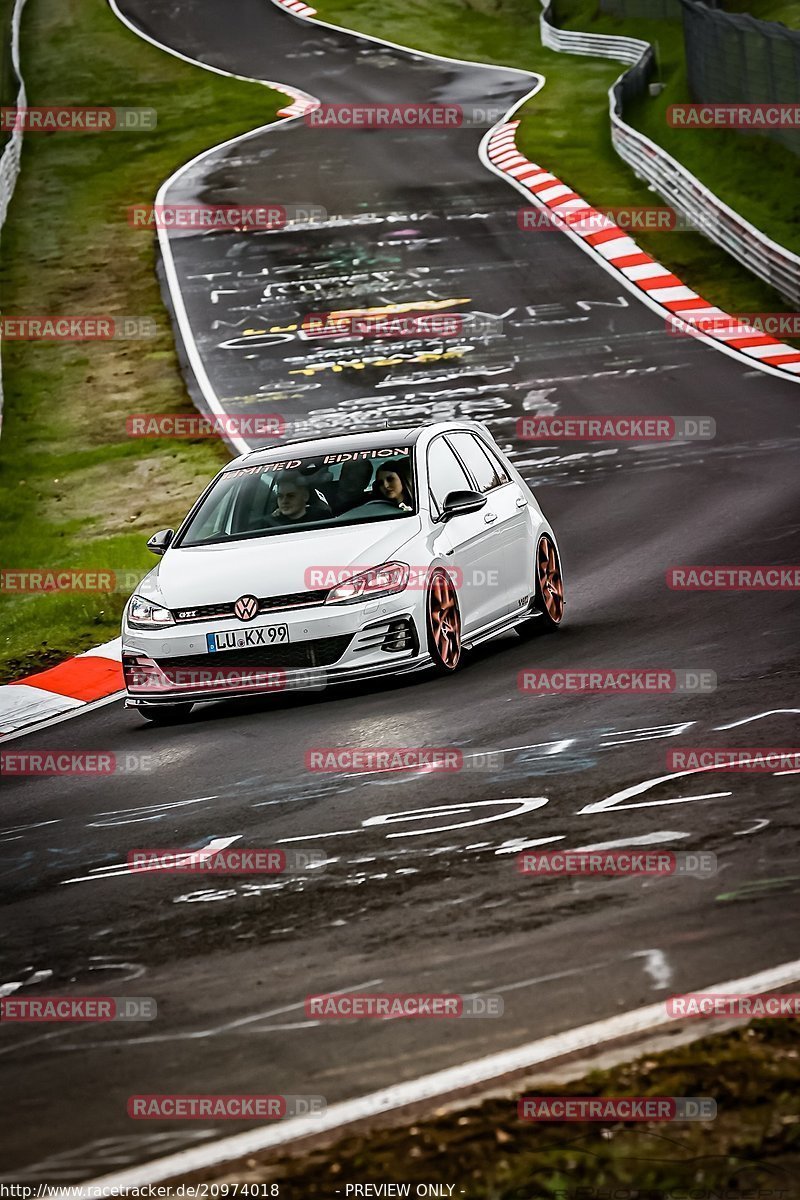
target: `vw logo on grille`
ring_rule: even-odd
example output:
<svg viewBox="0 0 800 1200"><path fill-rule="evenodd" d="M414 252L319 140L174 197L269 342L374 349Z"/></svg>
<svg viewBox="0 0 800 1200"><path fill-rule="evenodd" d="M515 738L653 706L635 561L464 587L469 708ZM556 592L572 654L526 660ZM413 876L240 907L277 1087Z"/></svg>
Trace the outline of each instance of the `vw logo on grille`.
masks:
<svg viewBox="0 0 800 1200"><path fill-rule="evenodd" d="M257 615L259 606L257 598L250 595L246 595L239 598L234 605L234 613L239 620L246 621L252 620Z"/></svg>

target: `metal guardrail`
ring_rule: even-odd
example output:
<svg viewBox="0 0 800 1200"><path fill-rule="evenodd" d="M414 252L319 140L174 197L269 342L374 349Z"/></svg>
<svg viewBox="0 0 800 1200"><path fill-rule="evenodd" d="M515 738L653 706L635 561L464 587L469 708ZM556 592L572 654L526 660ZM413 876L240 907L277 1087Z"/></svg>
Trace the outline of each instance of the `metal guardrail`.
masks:
<svg viewBox="0 0 800 1200"><path fill-rule="evenodd" d="M551 23L550 14L551 0L541 0L544 11L540 15L540 31L543 44L548 48L558 52L610 58L632 64L637 62L649 48L649 43L642 40L619 36L584 33L561 29Z"/></svg>
<svg viewBox="0 0 800 1200"><path fill-rule="evenodd" d="M777 21L759 19L746 12L729 12L692 0L676 0L681 8L688 90L694 101L766 104L800 104L800 29L792 29ZM795 155L800 156L800 129L778 125L758 130L759 135L771 139ZM752 137L755 131L740 129L737 136Z"/></svg>
<svg viewBox="0 0 800 1200"><path fill-rule="evenodd" d="M0 229L4 223L7 211L19 171L22 141L22 129L18 127L13 130L3 148L0 157ZM20 69L19 48L20 23L25 0L15 0L11 24L11 56L13 69L19 83L16 105L17 109L26 107L27 101L26 92Z"/></svg>
<svg viewBox="0 0 800 1200"><path fill-rule="evenodd" d="M0 232L4 224L9 204L19 175L22 145L22 127L17 125L10 135L2 150L0 157ZM26 0L15 0L11 24L11 54L13 69L19 83L16 104L17 110L27 107L27 95L21 72L19 44L21 17ZM2 366L0 362L0 431L2 427L3 395L2 378Z"/></svg>
<svg viewBox="0 0 800 1200"><path fill-rule="evenodd" d="M645 90L653 72L654 56L651 45L643 40L615 35L588 34L556 28L551 21L551 0L541 0L540 29L543 45L557 52L608 58L630 64L630 69L622 74L608 90L612 142L617 153L627 164L688 222L761 279L775 288L786 301L800 306L800 256L770 239L712 192L663 148L625 122L623 115L624 103Z"/></svg>

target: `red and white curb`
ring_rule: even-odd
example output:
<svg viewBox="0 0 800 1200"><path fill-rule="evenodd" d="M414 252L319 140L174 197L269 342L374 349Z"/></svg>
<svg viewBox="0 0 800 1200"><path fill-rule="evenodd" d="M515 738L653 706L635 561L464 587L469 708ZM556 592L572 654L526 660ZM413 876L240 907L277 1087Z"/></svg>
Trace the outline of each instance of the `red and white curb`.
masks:
<svg viewBox="0 0 800 1200"><path fill-rule="evenodd" d="M320 100L304 92L285 84L272 81L265 81L265 85L292 97L292 103L277 110L278 115L284 117L292 117L301 116L321 106ZM315 12L312 8L309 12Z"/></svg>
<svg viewBox="0 0 800 1200"><path fill-rule="evenodd" d="M665 314L665 329L682 330L702 340L710 340L762 367L772 368L777 373L800 377L800 350L781 342L757 329L746 326L701 297L669 270L640 249L632 237L542 166L535 164L516 148L516 132L520 122L512 121L497 127L487 138L485 149L489 162L497 173L507 176L540 207L547 210L557 226L576 237L602 259L606 268L619 275L629 289L637 289L652 307L661 307ZM705 323L718 318L722 328L718 330ZM725 328L727 318L734 331Z"/></svg>
<svg viewBox="0 0 800 1200"><path fill-rule="evenodd" d="M302 0L275 0L279 7L283 8L292 13L299 16L309 17L315 15L317 10L302 2Z"/></svg>
<svg viewBox="0 0 800 1200"><path fill-rule="evenodd" d="M8 685L0 686L0 738L66 713L71 715L91 704L120 694L124 689L121 661L121 639L117 638L45 671L27 677Z"/></svg>

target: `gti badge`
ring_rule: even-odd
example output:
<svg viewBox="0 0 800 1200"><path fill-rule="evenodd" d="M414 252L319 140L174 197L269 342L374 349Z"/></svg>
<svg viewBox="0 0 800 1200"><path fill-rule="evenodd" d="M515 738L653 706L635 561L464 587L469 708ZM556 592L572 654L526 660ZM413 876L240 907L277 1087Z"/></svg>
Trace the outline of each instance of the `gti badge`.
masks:
<svg viewBox="0 0 800 1200"><path fill-rule="evenodd" d="M259 606L258 601L254 596L246 595L239 598L234 605L234 613L236 617L242 621L247 621L251 620L257 615Z"/></svg>

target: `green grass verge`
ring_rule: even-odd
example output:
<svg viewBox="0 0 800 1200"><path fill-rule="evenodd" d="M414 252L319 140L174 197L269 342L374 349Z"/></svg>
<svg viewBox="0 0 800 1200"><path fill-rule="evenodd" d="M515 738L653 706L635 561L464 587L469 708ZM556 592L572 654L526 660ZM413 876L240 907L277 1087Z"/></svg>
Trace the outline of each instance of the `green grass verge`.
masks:
<svg viewBox="0 0 800 1200"><path fill-rule="evenodd" d="M529 1087L524 1094L604 1097L708 1096L717 1102L717 1117L713 1121L677 1124L535 1124L517 1120L515 1099L497 1098L408 1126L344 1138L333 1145L291 1160L270 1158L269 1166L252 1161L226 1176L226 1182L279 1182L281 1191L310 1200L345 1196L345 1184L372 1182L409 1184L412 1198L418 1184L434 1181L455 1187L451 1195L476 1200L683 1200L789 1200L800 1195L800 1028L795 1020L755 1021L750 1028L718 1036L592 1075L567 1085Z"/></svg>
<svg viewBox="0 0 800 1200"><path fill-rule="evenodd" d="M125 417L133 412L192 411L178 368L172 334L156 281L154 237L127 226L127 205L152 201L160 183L175 169L203 149L272 119L285 98L260 85L228 80L182 62L141 40L118 21L102 0L29 0L23 20L22 55L30 104L148 106L158 110L156 132L26 134L20 180L2 236L2 285L4 314L106 314L155 318L159 333L153 340L61 344L6 342L3 347L5 408L0 448L0 568L59 568L147 571L155 562L144 545L148 533L178 521L201 487L229 456L221 443L133 440L126 436ZM0 594L0 681L14 679L116 635L125 595L65 593L20 595Z"/></svg>
<svg viewBox="0 0 800 1200"><path fill-rule="evenodd" d="M15 104L19 85L13 67L11 47L12 19L14 0L0 0L0 34L2 41L0 48L0 105L10 107ZM8 134L0 129L0 151L8 138Z"/></svg>
<svg viewBox="0 0 800 1200"><path fill-rule="evenodd" d="M601 207L658 205L662 203L617 156L610 142L607 90L623 69L617 62L553 53L541 45L538 21L540 7L536 0L438 0L433 11L425 0L318 0L317 7L323 19L411 46L446 55L508 65L539 71L547 77L545 87L523 107L518 145L532 160L545 166L594 205ZM674 231L647 231L636 234L640 245L711 302L730 312L784 312L788 307L778 294L699 234ZM773 190L788 193L786 154L779 150L784 182ZM660 31L670 26L653 21ZM710 159L710 142L703 143ZM795 189L792 204L800 194L800 189Z"/></svg>
<svg viewBox="0 0 800 1200"><path fill-rule="evenodd" d="M724 201L780 244L800 254L800 157L768 137L727 130L678 129L668 126L666 116L668 105L690 101L686 70L682 24L662 21L621 20L602 13L596 0L557 0L555 17L560 27L590 32L626 35L643 39L655 44L660 78L666 87L658 97L645 96L630 105L625 115L627 121L670 153Z"/></svg>

